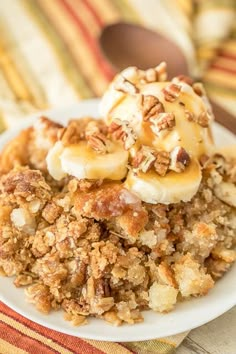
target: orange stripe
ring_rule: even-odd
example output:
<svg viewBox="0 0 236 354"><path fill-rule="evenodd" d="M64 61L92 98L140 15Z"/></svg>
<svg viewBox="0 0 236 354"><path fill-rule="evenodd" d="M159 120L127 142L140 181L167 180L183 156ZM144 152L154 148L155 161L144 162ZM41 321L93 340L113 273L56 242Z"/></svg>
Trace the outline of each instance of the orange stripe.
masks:
<svg viewBox="0 0 236 354"><path fill-rule="evenodd" d="M211 68L215 69L221 72L232 73L232 74L236 74L236 68L233 68L220 65L217 61L215 64L214 62L211 66Z"/></svg>
<svg viewBox="0 0 236 354"><path fill-rule="evenodd" d="M110 0L100 0L102 1L87 0L87 1L91 6L91 3L93 7L98 15L103 19L106 24L118 22L116 21L120 20L121 16L119 12L112 4Z"/></svg>
<svg viewBox="0 0 236 354"><path fill-rule="evenodd" d="M236 77L233 75L229 73L223 72L221 72L215 69L211 69L205 74L203 78L205 82L213 83L216 85L220 85L223 87L227 88L236 89Z"/></svg>
<svg viewBox="0 0 236 354"><path fill-rule="evenodd" d="M67 1L69 5L73 10L74 13L79 17L86 29L94 40L96 39L100 32L101 28L100 24L96 21L94 17L90 11L85 5L84 0L83 1L79 0L69 0Z"/></svg>
<svg viewBox="0 0 236 354"><path fill-rule="evenodd" d="M16 347L12 345L8 342L4 340L0 339L0 353L8 353L8 354L12 353L17 354L29 354L26 351Z"/></svg>
<svg viewBox="0 0 236 354"><path fill-rule="evenodd" d="M95 354L104 354L104 352L100 350L93 347L93 346L79 338L68 335L48 329L35 323L21 316L0 302L0 312L1 312L15 320L18 321L32 330L41 335L45 336L45 341L47 341L47 338L51 339L55 342L69 350L74 351L72 352L77 353L79 348L83 354L87 353L88 354L92 353Z"/></svg>
<svg viewBox="0 0 236 354"><path fill-rule="evenodd" d="M90 1L84 0L83 1L83 3L87 8L90 12L91 14L94 18L94 19L100 27L103 27L104 25L104 20L100 17L98 13L93 6L94 4L94 2L92 6L91 3L88 2Z"/></svg>
<svg viewBox="0 0 236 354"><path fill-rule="evenodd" d="M76 14L71 6L73 4L68 2L67 0L58 0L61 4L64 9L68 14L71 20L80 30L87 44L91 51L94 56L95 61L97 62L97 66L101 69L101 71L106 79L110 81L114 75L114 73L111 69L110 67L102 57L101 53L98 47L96 40L92 38L90 34L84 25L83 22L79 16L77 11L77 13Z"/></svg>

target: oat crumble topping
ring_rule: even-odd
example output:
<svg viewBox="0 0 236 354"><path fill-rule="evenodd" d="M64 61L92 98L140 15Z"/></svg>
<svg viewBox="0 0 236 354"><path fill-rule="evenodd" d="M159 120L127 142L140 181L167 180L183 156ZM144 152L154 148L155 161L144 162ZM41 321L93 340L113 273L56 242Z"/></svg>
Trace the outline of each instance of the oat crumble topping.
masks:
<svg viewBox="0 0 236 354"><path fill-rule="evenodd" d="M212 157L202 156L202 181L198 191L191 201L167 205L161 204L154 205L143 202L124 187L122 181L112 182L97 180L80 180L68 176L58 183L49 176L44 160L48 150L58 138L67 146L84 139L101 153L107 139L113 138L129 141L128 145L134 144L128 138L131 132L125 122L117 120L108 130L103 123L89 118L71 121L65 128L44 118L41 123L23 132L4 148L0 157L0 275L14 277L15 286L24 287L27 300L43 313L48 313L52 310L64 309L66 319L74 325L84 325L90 317L99 317L116 326L123 323L134 324L143 320L142 310L151 309L160 312L167 312L173 309L179 299L205 295L214 285L215 281L224 275L236 259L235 216L236 199L235 195L236 181L235 159L216 154ZM142 146L131 162L134 168L145 173L152 168L162 177L171 169L180 172L191 162L188 154L180 145L171 152L161 151L157 153L147 146ZM164 92L166 99L172 101L178 97L180 88L172 83ZM162 129L169 129L174 122L174 116L167 116L171 119L161 123ZM154 106L144 112L144 116L153 115L152 109L160 103L156 101ZM149 81L155 79L151 71L145 74ZM122 80L125 87L134 92L133 86ZM38 139L43 139L47 144L40 144ZM153 100L144 95L144 101Z"/></svg>

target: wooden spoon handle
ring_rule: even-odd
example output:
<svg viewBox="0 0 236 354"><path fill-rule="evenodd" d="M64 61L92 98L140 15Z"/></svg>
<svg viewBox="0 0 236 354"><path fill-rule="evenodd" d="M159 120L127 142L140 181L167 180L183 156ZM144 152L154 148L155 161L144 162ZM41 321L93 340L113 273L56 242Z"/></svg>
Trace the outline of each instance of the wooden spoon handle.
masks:
<svg viewBox="0 0 236 354"><path fill-rule="evenodd" d="M213 112L215 116L216 122L217 122L222 125L229 130L235 134L236 134L236 116L234 116L230 113L220 106L215 102L211 100L210 101L210 102L212 106Z"/></svg>

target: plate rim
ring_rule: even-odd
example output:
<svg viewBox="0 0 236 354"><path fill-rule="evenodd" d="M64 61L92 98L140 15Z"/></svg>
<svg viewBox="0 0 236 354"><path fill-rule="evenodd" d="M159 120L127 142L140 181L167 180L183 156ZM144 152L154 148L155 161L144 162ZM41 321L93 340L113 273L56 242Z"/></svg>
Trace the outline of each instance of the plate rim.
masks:
<svg viewBox="0 0 236 354"><path fill-rule="evenodd" d="M45 315L39 313L39 317L33 315L17 306L17 301L14 303L5 297L0 291L0 300L9 307L22 316L46 328L49 328L56 331L70 335L87 339L110 341L119 341L123 342L138 341L157 339L163 337L174 335L187 331L189 331L213 320L232 308L232 307L236 305L236 299L229 297L227 303L221 303L221 307L206 319L205 317L194 324L186 327L183 322L182 326L177 325L175 330L171 329L164 334L158 335L150 334L148 333L140 335L140 332L135 338L133 335L129 338L119 334L119 327L116 328L117 333L117 337L106 335L103 336L96 333L85 333L81 333L75 334L75 329L77 328L79 333L81 327L73 327L69 330L60 327L60 325L48 324ZM8 140L14 137L21 130L33 124L33 123L39 116L46 115L53 119L53 116L55 116L54 120L57 121L62 122L62 120L56 118L57 115L74 109L78 111L81 106L94 106L94 109L98 104L101 99L90 99L86 100L80 101L68 106L35 113L27 117L10 129L0 135L0 149L2 148L1 145L5 144ZM214 125L216 129L226 134L235 140L236 140L234 134L219 124L215 122ZM14 286L10 277L6 277L12 284ZM98 320L109 326L104 320ZM140 325L138 323L131 327L135 327L134 328ZM33 305L28 304L29 309ZM86 327L89 328L90 324L87 324ZM65 122L69 118L64 118ZM122 327L128 327L128 325L124 325ZM23 292L22 288L18 289ZM152 326L156 326L154 322ZM229 273L233 270L231 269L228 273ZM236 264L232 267L235 268ZM0 277L0 283L2 278ZM218 283L220 283L219 279Z"/></svg>

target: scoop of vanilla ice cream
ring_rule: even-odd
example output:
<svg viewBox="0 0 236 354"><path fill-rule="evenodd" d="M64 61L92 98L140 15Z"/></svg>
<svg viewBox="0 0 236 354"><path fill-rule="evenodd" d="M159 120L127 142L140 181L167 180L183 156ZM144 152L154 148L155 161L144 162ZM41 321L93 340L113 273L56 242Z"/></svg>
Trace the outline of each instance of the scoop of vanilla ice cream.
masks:
<svg viewBox="0 0 236 354"><path fill-rule="evenodd" d="M213 141L211 129L211 123L213 119L211 108L203 90L200 97L189 84L183 81L179 81L177 78L170 82L148 82L143 79L142 71L135 68L129 68L118 74L108 88L101 101L100 108L100 113L105 119L109 126L116 118L124 121L128 121L138 138L137 143L138 145L142 144L154 147L156 149L161 149L169 151L180 145L193 157L199 158L202 154L211 152L213 145ZM164 108L163 111L174 115L175 125L172 129L161 130L158 134L155 130L154 120L158 117L145 121L139 103L140 95L147 96L154 96L160 101ZM138 92L134 94L117 90L116 85L122 75L125 78L134 83ZM166 100L163 91L166 87L170 87L172 83L180 87L180 92L175 100L171 102ZM208 127L203 127L197 122L197 118L204 115L209 119Z"/></svg>
<svg viewBox="0 0 236 354"><path fill-rule="evenodd" d="M198 161L202 155L211 153L213 149L213 140L211 128L213 117L210 105L202 85L190 83L188 78L182 76L174 78L171 82L162 81L166 79L164 62L157 67L146 71L131 67L125 70L116 76L108 88L101 101L100 108L100 113L105 119L107 124L112 127L117 125L130 126L136 139L135 143L127 148L132 159L140 160L140 150L150 148L153 154L160 153L168 153L171 160L168 174L163 173L157 166L156 171L140 170L135 167L130 169L126 179L126 187L135 193L144 201L151 203L172 203L190 200L197 191L201 180L201 169ZM179 152L181 152L182 158L186 157L184 169L178 169L176 158L181 158Z"/></svg>

